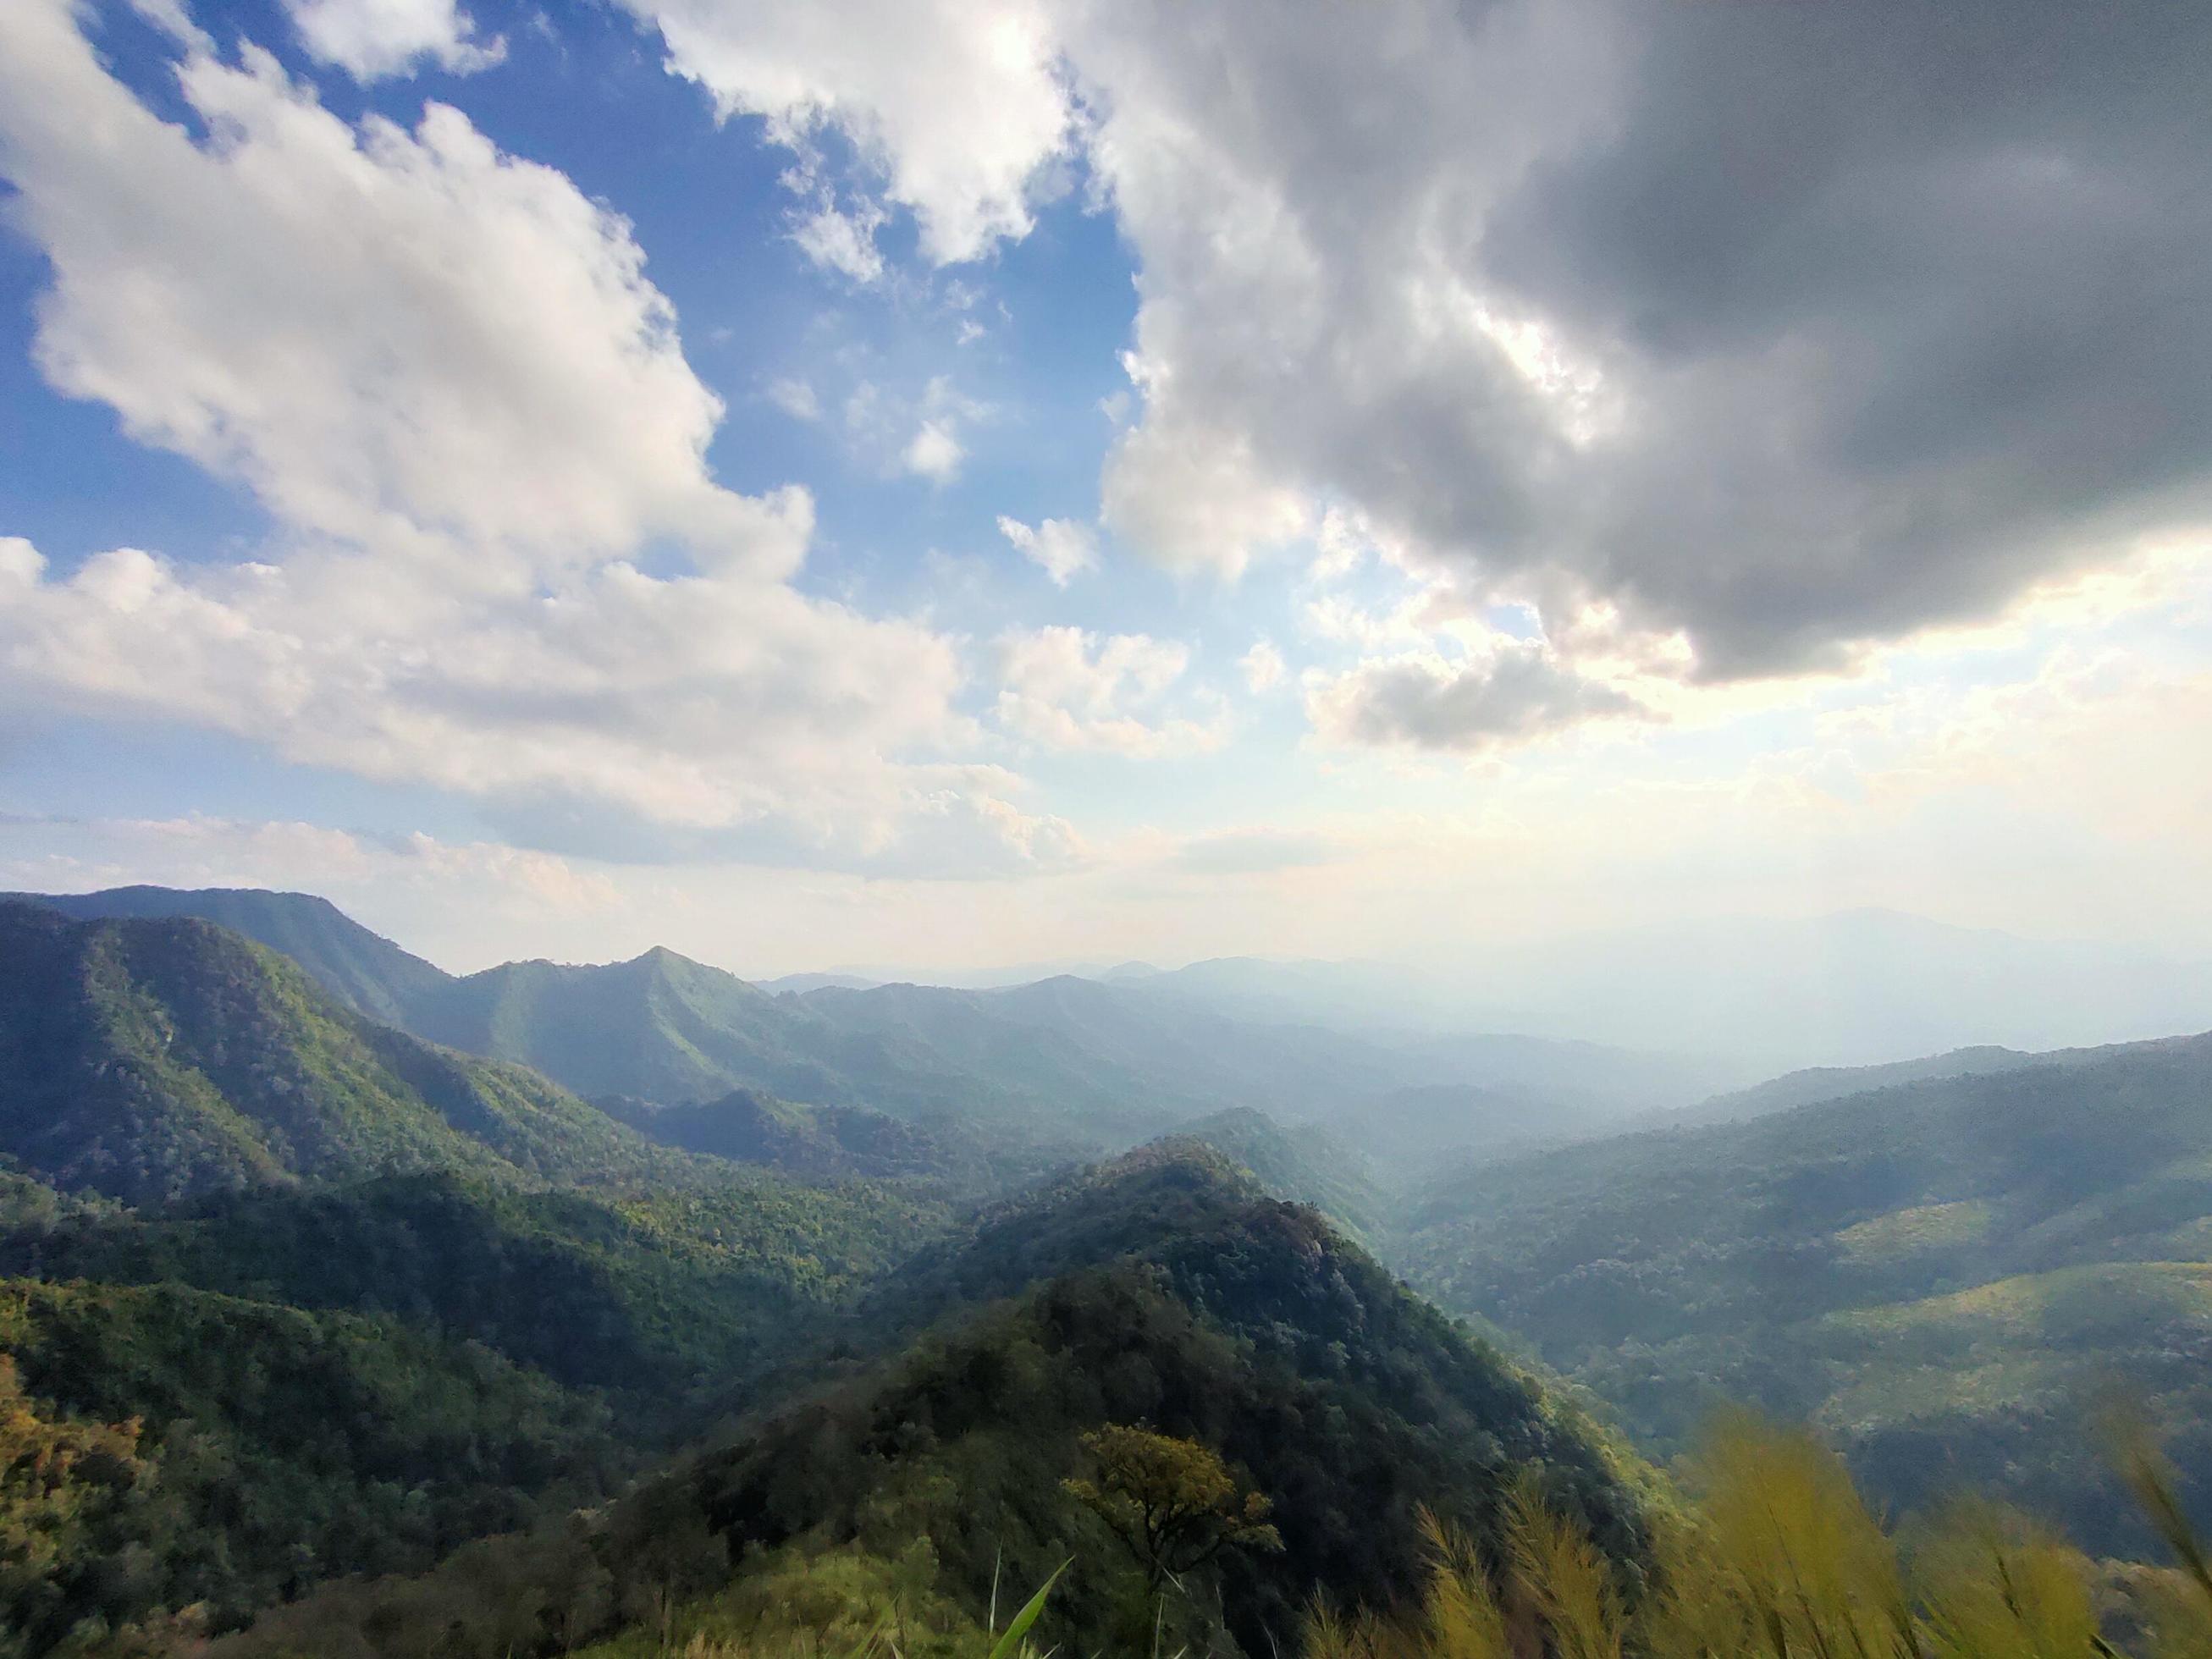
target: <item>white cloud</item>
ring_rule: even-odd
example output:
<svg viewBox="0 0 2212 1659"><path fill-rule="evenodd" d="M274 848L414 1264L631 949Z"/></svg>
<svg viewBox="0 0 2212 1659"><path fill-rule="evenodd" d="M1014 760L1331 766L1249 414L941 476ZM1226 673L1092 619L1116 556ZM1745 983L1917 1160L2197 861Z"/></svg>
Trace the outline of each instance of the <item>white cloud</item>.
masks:
<svg viewBox="0 0 2212 1659"><path fill-rule="evenodd" d="M115 406L131 432L250 486L284 529L266 561L188 565L125 547L57 573L26 542L0 542L0 683L17 705L198 724L265 743L284 757L483 798L518 823L576 807L699 831L777 823L819 856L884 857L949 786L945 757L976 734L951 708L962 674L951 644L924 627L804 596L787 583L806 553L813 512L803 490L748 498L715 484L703 461L721 406L684 363L672 307L648 280L629 229L555 171L502 155L458 112L432 104L411 134L373 116L352 130L251 46L234 68L194 50L180 65L180 89L210 128L204 142L158 119L100 68L64 0L30 0L0 9L0 152L18 191L14 211L50 257L54 277L39 308L38 361L58 388ZM690 569L641 568L649 544L688 555Z"/></svg>
<svg viewBox="0 0 2212 1659"><path fill-rule="evenodd" d="M411 73L422 61L428 61L453 74L471 74L500 63L506 54L502 38L478 41L473 21L451 0L283 0L306 49L319 62L342 68L361 82Z"/></svg>
<svg viewBox="0 0 2212 1659"><path fill-rule="evenodd" d="M1248 688L1255 695L1264 694L1281 682L1286 672L1286 665L1280 652L1270 641L1261 637L1237 662Z"/></svg>
<svg viewBox="0 0 2212 1659"><path fill-rule="evenodd" d="M832 270L862 285L876 283L884 274L884 258L874 238L886 216L881 210L866 202L850 209L840 206L831 186L819 181L817 170L808 164L785 174L784 185L807 199L808 205L793 215L791 239L814 264Z"/></svg>
<svg viewBox="0 0 2212 1659"><path fill-rule="evenodd" d="M493 799L585 798L678 829L708 830L776 817L795 820L822 842L863 855L896 839L899 817L935 786L890 757L947 749L963 732L948 708L961 676L950 644L910 623L871 620L773 583L726 576L653 577L619 562L537 595L482 596L416 581L369 555L299 556L283 567L184 568L133 549L101 553L65 580L46 577L28 544L14 541L0 562L0 678L21 696L98 714L184 720L267 743L287 758Z"/></svg>
<svg viewBox="0 0 2212 1659"><path fill-rule="evenodd" d="M1200 752L1218 747L1228 736L1224 720L1201 721L1158 711L1160 702L1187 670L1190 655L1186 646L1140 635L1100 635L1071 626L1050 626L1029 633L1007 634L999 643L1001 690L994 711L996 720L1009 733L1051 750L1099 751L1145 758Z"/></svg>
<svg viewBox="0 0 2212 1659"><path fill-rule="evenodd" d="M965 453L948 422L934 418L925 420L902 453L902 460L906 471L942 485L957 477Z"/></svg>
<svg viewBox="0 0 2212 1659"><path fill-rule="evenodd" d="M1073 111L1055 66L1055 46L1040 0L887 0L841 7L804 0L622 0L638 16L660 28L672 70L700 83L725 117L743 113L766 117L772 136L801 152L803 170L811 162L811 135L833 126L857 148L887 201L914 211L926 257L939 264L978 259L1002 238L1024 236L1032 225L1029 193L1039 173L1065 147ZM825 239L822 251L866 262L855 247ZM854 220L855 240L872 243L878 220Z"/></svg>
<svg viewBox="0 0 2212 1659"><path fill-rule="evenodd" d="M210 131L204 143L157 118L102 71L58 0L26 0L5 10L0 151L21 193L14 211L52 262L52 286L38 309L37 361L58 390L112 404L131 434L248 485L278 518L305 531L435 557L463 540L558 561L627 550L651 535L677 536L718 560L788 565L797 549L763 532L758 505L714 484L702 458L722 409L684 360L672 307L644 275L643 257L623 222L588 201L560 172L502 155L457 111L432 103L412 133L373 115L351 130L250 45L237 68L195 52L179 67L179 90ZM521 568L492 564L483 578L521 580Z"/></svg>
<svg viewBox="0 0 2212 1659"><path fill-rule="evenodd" d="M809 422L819 422L823 413L818 397L811 383L802 378L787 377L773 380L767 388L767 395L770 402L793 419Z"/></svg>
<svg viewBox="0 0 2212 1659"><path fill-rule="evenodd" d="M1096 568L1097 561L1096 538L1089 526L1074 520L1047 519L1034 527L1003 514L997 520L999 531L1013 546L1047 573L1055 585L1065 588L1076 574Z"/></svg>
<svg viewBox="0 0 2212 1659"><path fill-rule="evenodd" d="M1181 572L1240 576L1253 557L1310 534L1314 518L1305 493L1261 466L1248 442L1233 433L1194 428L1174 417L1162 374L1150 374L1145 421L1125 430L1109 454L1102 483L1103 517L1110 526L1169 568Z"/></svg>
<svg viewBox="0 0 2212 1659"><path fill-rule="evenodd" d="M959 393L948 376L935 376L928 381L921 401L919 424L900 453L900 469L942 486L957 477L968 453L960 435L963 424L988 414L986 406ZM851 421L852 405L848 405L848 424L866 424Z"/></svg>

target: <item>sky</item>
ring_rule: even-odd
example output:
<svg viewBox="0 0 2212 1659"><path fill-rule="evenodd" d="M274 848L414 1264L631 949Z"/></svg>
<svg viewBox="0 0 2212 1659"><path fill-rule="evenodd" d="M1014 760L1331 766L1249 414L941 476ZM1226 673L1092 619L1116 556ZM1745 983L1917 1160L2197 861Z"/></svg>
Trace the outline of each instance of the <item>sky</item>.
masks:
<svg viewBox="0 0 2212 1659"><path fill-rule="evenodd" d="M0 37L0 886L64 891L137 881L315 890L444 965L625 957L657 943L743 971L1251 955L1459 960L1519 941L1711 915L1784 917L1879 905L1966 925L2212 953L2212 140L2202 100L2212 9L2148 3L1921 6L1569 0L1361 5L1073 0L9 0Z"/></svg>

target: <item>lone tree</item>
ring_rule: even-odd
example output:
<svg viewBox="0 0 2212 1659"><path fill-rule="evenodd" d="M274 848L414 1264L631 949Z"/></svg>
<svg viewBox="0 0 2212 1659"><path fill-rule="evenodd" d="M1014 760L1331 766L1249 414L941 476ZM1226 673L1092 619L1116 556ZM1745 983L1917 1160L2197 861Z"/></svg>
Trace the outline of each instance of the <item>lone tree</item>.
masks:
<svg viewBox="0 0 2212 1659"><path fill-rule="evenodd" d="M1271 1502L1259 1492L1239 1492L1237 1481L1218 1455L1201 1443L1130 1426L1109 1425L1082 1437L1097 1469L1097 1480L1068 1480L1065 1490L1098 1514L1129 1547L1147 1574L1148 1593L1205 1564L1229 1547L1280 1550L1280 1534L1268 1521Z"/></svg>

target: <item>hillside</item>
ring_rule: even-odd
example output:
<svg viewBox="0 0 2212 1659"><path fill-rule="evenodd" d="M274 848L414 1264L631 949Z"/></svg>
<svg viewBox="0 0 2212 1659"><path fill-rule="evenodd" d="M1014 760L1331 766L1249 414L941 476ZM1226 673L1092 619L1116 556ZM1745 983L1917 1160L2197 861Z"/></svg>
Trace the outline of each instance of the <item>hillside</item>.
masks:
<svg viewBox="0 0 2212 1659"><path fill-rule="evenodd" d="M217 1630L327 1574L424 1570L461 1535L511 1528L599 1496L622 1469L604 1407L482 1350L380 1319L295 1310L165 1285L133 1289L0 1279L0 1438L9 1449L9 1479L0 1481L0 1651L45 1653L86 1620L113 1626L196 1603ZM42 1458L50 1480L66 1483L64 1504L24 1479ZM43 1533L50 1557L20 1547Z"/></svg>
<svg viewBox="0 0 2212 1659"><path fill-rule="evenodd" d="M1181 1126L1175 1137L1203 1143L1251 1173L1271 1195L1310 1206L1363 1243L1381 1229L1395 1200L1364 1153L1352 1143L1313 1126L1283 1126L1255 1109L1235 1109Z"/></svg>
<svg viewBox="0 0 2212 1659"><path fill-rule="evenodd" d="M381 1024L404 1027L409 1009L449 979L444 971L353 921L325 898L307 894L232 889L173 890L147 885L67 895L27 894L0 895L0 903L11 900L40 904L78 920L198 918L226 927L290 958L343 1006Z"/></svg>
<svg viewBox="0 0 2212 1659"><path fill-rule="evenodd" d="M568 1387L604 1389L667 1408L707 1386L727 1396L798 1341L828 1310L850 1298L949 1219L941 1204L879 1184L817 1188L763 1172L732 1170L722 1182L639 1194L527 1190L446 1171L381 1177L349 1186L219 1192L166 1212L17 1220L0 1236L0 1272L49 1279L141 1285L167 1283L295 1306L393 1316L482 1346Z"/></svg>
<svg viewBox="0 0 2212 1659"><path fill-rule="evenodd" d="M1416 1511L1426 1504L1497 1540L1501 1503L1516 1470L1541 1468L1547 1493L1632 1573L1648 1549L1638 1475L1535 1382L1452 1328L1310 1211L1268 1200L1218 1155L1185 1145L1140 1153L1002 1209L884 1287L878 1307L902 1325L926 1318L927 1334L755 1423L725 1449L707 1453L623 1503L595 1538L592 1558L614 1582L659 1584L672 1600L702 1598L684 1618L744 1598L763 1578L803 1577L802 1562L838 1562L844 1575L878 1571L981 1626L998 1583L1032 1587L1074 1557L1036 1631L1042 1644L1081 1652L1146 1649L1159 1617L1167 1648L1216 1649L1227 1634L1247 1653L1292 1650L1305 1607L1317 1593L1345 1605L1389 1605L1417 1589L1425 1568ZM1109 1425L1139 1425L1214 1460L1274 1534L1186 1569L1181 1594L1155 1607L1145 1561L1067 1482L1104 1478L1091 1435ZM374 1628L457 1598L395 1585L384 1601L336 1590L270 1620L236 1654L283 1651L283 1633ZM517 1542L495 1571L549 1575L541 1595L553 1620L574 1605L574 1570L544 1543ZM629 1615L652 1632L656 1601Z"/></svg>
<svg viewBox="0 0 2212 1659"><path fill-rule="evenodd" d="M518 1180L678 1173L683 1161L533 1074L437 1048L368 1021L341 1006L291 962L198 919L73 921L42 907L0 903L0 1151L55 1184L140 1201L258 1182L361 1176L391 1168L453 1168Z"/></svg>
<svg viewBox="0 0 2212 1659"><path fill-rule="evenodd" d="M2036 1502L2100 1546L2141 1547L2146 1538L2079 1429L2113 1391L2142 1396L2171 1427L2190 1492L2212 1498L2212 1419L2194 1367L2212 1340L2197 1265L2212 1258L2212 1036L2050 1056L2029 1066L1899 1085L1735 1124L1617 1138L1475 1169L1428 1193L1399 1241L1407 1271L1450 1307L1496 1321L1610 1399L1648 1444L1675 1447L1719 1401L1743 1397L1819 1421L1842 1437L1879 1494L1901 1503L1958 1479ZM2093 1318L2100 1296L2112 1298L2110 1320Z"/></svg>
<svg viewBox="0 0 2212 1659"><path fill-rule="evenodd" d="M1353 978L1282 965L1304 997L1227 996L1218 976L1194 971L1106 983L1066 975L995 989L833 982L777 994L664 949L600 966L514 962L460 978L446 975L304 896L129 889L47 901L85 915L148 911L215 916L279 951L299 948L301 964L345 1004L433 1042L530 1067L579 1095L687 1107L743 1091L811 1106L863 1108L900 1118L947 1139L957 1125L997 1159L1021 1168L1125 1148L1191 1120L1238 1108L1322 1125L1357 1141L1386 1119L1406 1129L1391 1142L1417 1163L1452 1150L1601 1130L1651 1109L1687 1104L1742 1073L1714 1062L1534 1039L1403 1027L1385 1000L1323 994ZM1463 1090L1471 1134L1426 1101L1407 1111L1407 1091ZM1237 964L1267 983L1278 977L1268 964ZM1433 1122L1445 1139L1431 1146L1416 1131Z"/></svg>
<svg viewBox="0 0 2212 1659"><path fill-rule="evenodd" d="M740 1089L713 1100L664 1107L624 1097L601 1097L593 1103L662 1145L736 1163L766 1166L811 1181L860 1178L914 1178L969 1188L989 1184L992 1160L973 1135L948 1122L939 1133L862 1106L806 1106Z"/></svg>

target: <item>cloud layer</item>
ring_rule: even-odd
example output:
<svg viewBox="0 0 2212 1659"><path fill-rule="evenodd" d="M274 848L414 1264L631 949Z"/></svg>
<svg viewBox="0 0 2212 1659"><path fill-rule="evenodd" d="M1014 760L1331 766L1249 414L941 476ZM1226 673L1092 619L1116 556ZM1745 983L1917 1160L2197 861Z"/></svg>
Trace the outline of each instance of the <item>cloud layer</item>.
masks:
<svg viewBox="0 0 2212 1659"><path fill-rule="evenodd" d="M251 45L234 65L194 47L178 81L206 137L161 120L102 70L63 0L27 0L0 15L0 155L54 275L39 310L38 362L58 389L113 406L132 434L250 488L277 526L268 558L209 567L124 547L60 573L23 540L0 541L0 681L28 702L193 722L266 742L284 757L488 798L526 826L530 803L575 804L696 831L776 821L793 841L859 860L896 857L902 839L964 826L977 840L956 867L1026 860L1041 825L994 798L948 811L985 773L947 763L975 731L951 707L963 675L952 643L917 623L872 617L791 586L811 538L811 505L802 490L748 497L717 485L703 459L722 407L685 363L674 319L626 225L555 171L502 154L458 111L432 103L412 131L372 116L352 128Z"/></svg>
<svg viewBox="0 0 2212 1659"><path fill-rule="evenodd" d="M672 64L730 107L764 112L791 137L840 128L868 161L854 187L917 214L930 258L964 260L1027 228L1018 191L1079 149L1139 257L1140 305L1129 368L1142 402L1101 481L1109 525L1174 567L1233 574L1349 502L1413 568L1480 598L1528 603L1569 655L1592 613L1620 633L1680 641L1680 672L1709 682L1838 667L1870 644L1996 612L2039 580L2098 563L2141 531L2201 522L2212 501L2212 201L2200 65L2212 56L2212 15L2199 8L1649 7L1626 0L1507 0L1469 8L1404 0L1373 7L979 5L944 32L962 72L918 74L896 9L865 0L810 7L803 30L775 6L635 1L666 33Z"/></svg>

